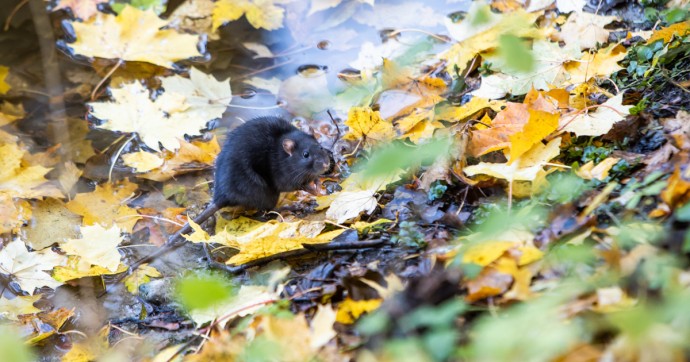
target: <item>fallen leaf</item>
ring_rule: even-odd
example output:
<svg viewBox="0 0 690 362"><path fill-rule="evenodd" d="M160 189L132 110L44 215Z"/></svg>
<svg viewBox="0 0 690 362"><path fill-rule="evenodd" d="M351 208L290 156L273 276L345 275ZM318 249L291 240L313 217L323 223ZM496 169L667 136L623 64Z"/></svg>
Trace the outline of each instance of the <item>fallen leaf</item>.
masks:
<svg viewBox="0 0 690 362"><path fill-rule="evenodd" d="M262 28L268 30L275 30L282 27L285 10L281 7L274 5L289 2L289 0L221 0L216 2L213 11L213 31L215 31L222 25L227 22L236 20L244 15L249 23L255 28Z"/></svg>
<svg viewBox="0 0 690 362"><path fill-rule="evenodd" d="M497 178L504 179L510 182L515 181L534 181L543 169L543 165L560 154L560 137L550 141L546 146L539 143L521 157L510 164L504 163L492 163L482 162L476 165L467 166L462 170L469 176L473 176L479 174L485 174Z"/></svg>
<svg viewBox="0 0 690 362"><path fill-rule="evenodd" d="M38 294L31 296L17 296L12 299L7 299L0 297L0 317L15 321L19 320L18 316L20 315L33 314L41 312L41 309L35 307L34 303L41 299L42 295Z"/></svg>
<svg viewBox="0 0 690 362"><path fill-rule="evenodd" d="M68 240L60 244L60 248L70 255L79 256L83 262L87 262L93 265L101 266L113 272L116 271L120 263L121 255L117 247L122 241L121 230L116 226L112 226L107 229L98 224L90 226L83 226L81 229L81 238Z"/></svg>
<svg viewBox="0 0 690 362"><path fill-rule="evenodd" d="M237 218L224 225L228 233L226 237L238 244L239 253L232 256L226 263L230 264L239 265L268 256L293 250L303 249L302 244L318 244L327 243L342 233L345 229L338 229L322 233L321 232L325 227L325 223L316 221L312 222L304 220L293 222L278 222L274 220L256 226L248 231L241 231L237 225L247 224L242 218Z"/></svg>
<svg viewBox="0 0 690 362"><path fill-rule="evenodd" d="M574 12L569 16L567 21L561 28L560 32L555 33L555 38L562 41L570 45L577 45L582 49L596 48L597 44L602 44L608 41L610 31L605 29L604 26L618 19L614 16L603 16L585 12Z"/></svg>
<svg viewBox="0 0 690 362"><path fill-rule="evenodd" d="M123 161L126 166L134 168L135 172L147 172L152 170L158 168L164 164L164 160L157 155L153 153L144 151L139 151L122 155Z"/></svg>
<svg viewBox="0 0 690 362"><path fill-rule="evenodd" d="M673 210L687 203L690 199L690 167L686 167L684 172L681 172L681 167L677 166L669 179L666 187L660 194L661 199Z"/></svg>
<svg viewBox="0 0 690 362"><path fill-rule="evenodd" d="M663 40L663 44L669 43L674 36L682 37L686 35L690 32L690 25L687 21L683 21L654 31L652 35L647 40L646 44L651 44L658 40Z"/></svg>
<svg viewBox="0 0 690 362"><path fill-rule="evenodd" d="M331 339L335 338L337 334L332 325L336 322L336 313L330 305L324 306L318 305L317 310L311 321L310 347L314 350L317 350L328 343Z"/></svg>
<svg viewBox="0 0 690 362"><path fill-rule="evenodd" d="M66 205L67 209L79 215L83 216L83 221L85 225L90 225L99 224L109 227L115 224L125 232L130 233L137 221L141 218L135 210L130 208L126 205L126 201L133 196L139 185L126 180L116 184L107 183L102 185L97 185L94 191L86 193L79 193L70 201Z"/></svg>
<svg viewBox="0 0 690 362"><path fill-rule="evenodd" d="M184 112L187 117L192 118L197 118L210 121L221 117L232 100L232 92L229 78L219 82L210 74L205 74L193 66L189 73L189 78L185 78L177 75L169 77L161 77L162 87L167 94L173 93L183 96L186 107Z"/></svg>
<svg viewBox="0 0 690 362"><path fill-rule="evenodd" d="M491 127L486 129L480 129L472 132L472 137L469 144L468 150L471 155L475 156L480 156L490 152L506 148L510 146L510 135L521 131L530 118L528 106L524 104L516 103L507 103L505 108L499 112L491 123Z"/></svg>
<svg viewBox="0 0 690 362"><path fill-rule="evenodd" d="M596 179L603 181L607 178L610 170L613 166L617 164L620 159L613 157L608 157L595 166L593 161L590 161L580 167L575 173L582 178L587 180Z"/></svg>
<svg viewBox="0 0 690 362"><path fill-rule="evenodd" d="M54 289L63 284L53 278L46 271L52 270L55 266L63 265L66 261L66 257L60 255L49 249L35 252L29 252L23 242L19 239L15 239L0 249L0 273L11 276L12 280L16 281L22 290L33 295L36 288L47 287Z"/></svg>
<svg viewBox="0 0 690 362"><path fill-rule="evenodd" d="M539 143L548 135L557 129L560 115L557 113L552 113L536 110L529 110L529 118L522 130L509 136L510 144L510 151L508 164L511 164L514 160L518 160L523 154L527 152L535 145Z"/></svg>
<svg viewBox="0 0 690 362"><path fill-rule="evenodd" d="M377 198L374 196L376 191L366 190L362 191L345 191L338 193L331 203L326 215L329 219L334 220L339 224L341 224L346 221L358 217L363 212L370 214L377 208Z"/></svg>
<svg viewBox="0 0 690 362"><path fill-rule="evenodd" d="M165 93L152 101L149 96L149 92L141 83L126 84L119 88L109 88L115 102L93 102L89 104L93 116L104 121L96 127L119 132L136 133L147 146L155 150L161 150L159 143L168 150L177 150L180 146L180 140L186 135L199 135L210 119L198 118L199 114L188 104L184 95L173 92Z"/></svg>
<svg viewBox="0 0 690 362"><path fill-rule="evenodd" d="M48 182L44 176L52 169L41 166L37 166L25 165L22 160L27 153L16 144L4 144L0 143L0 193L8 193L14 197L25 198L32 198L53 197L58 198L62 197L62 192L56 187Z"/></svg>
<svg viewBox="0 0 690 362"><path fill-rule="evenodd" d="M16 200L10 194L4 193L0 193L0 234L12 232L17 232L32 215L32 209L30 204L25 200Z"/></svg>
<svg viewBox="0 0 690 362"><path fill-rule="evenodd" d="M24 228L25 243L35 250L42 250L54 244L69 239L75 238L79 235L78 231L81 224L81 218L67 209L63 201L56 199L49 198L44 200L36 202L33 206L31 219L29 223L30 227Z"/></svg>
<svg viewBox="0 0 690 362"><path fill-rule="evenodd" d="M6 94L11 88L11 87L6 81L6 79L9 73L9 67L1 65L0 66L0 94Z"/></svg>
<svg viewBox="0 0 690 362"><path fill-rule="evenodd" d="M561 48L558 43L554 43L543 40L538 40L533 43L532 51L535 60L531 71L519 71L511 69L505 58L497 54L486 56L487 60L492 63L491 68L501 72L482 77L482 86L471 94L475 96L492 99L503 98L506 94L519 95L525 94L532 89L547 90L563 86L569 78L566 66L571 62L578 59L580 55L578 48L572 46Z"/></svg>
<svg viewBox="0 0 690 362"><path fill-rule="evenodd" d="M151 278L157 278L162 276L158 270L153 267L146 264L141 265L124 279L124 283L128 291L134 295L138 295L140 285L150 282Z"/></svg>
<svg viewBox="0 0 690 362"><path fill-rule="evenodd" d="M483 27L484 23L476 25L478 28L476 33L470 37L465 38L462 35L459 42L455 44L448 50L441 55L441 59L447 60L446 70L451 74L455 72L455 67L463 70L467 67L467 63L477 55L497 47L499 43L500 36L504 34L509 34L523 38L531 38L538 39L544 36L543 30L538 29L533 26L540 13L528 13L523 10L518 10L509 14L501 14L497 20L487 19L489 27ZM458 31L459 35L465 34L465 31ZM472 21L472 19L467 19L465 21Z"/></svg>
<svg viewBox="0 0 690 362"><path fill-rule="evenodd" d="M382 302L382 299L358 300L354 300L348 297L338 305L338 309L336 315L336 321L343 324L352 324L363 314L378 309Z"/></svg>
<svg viewBox="0 0 690 362"><path fill-rule="evenodd" d="M571 62L565 66L570 76L570 78L567 84L575 84L584 83L591 79L596 79L608 77L619 70L624 69L617 63L624 59L627 54L626 48L619 44L612 44L607 47L600 49L595 53L587 52L583 52L579 60Z"/></svg>
<svg viewBox="0 0 690 362"><path fill-rule="evenodd" d="M23 105L21 103L15 104L6 101L1 103L0 104L0 126L4 126L20 119L24 118L26 115ZM2 85L0 80L0 95L1 93ZM1 75L1 70L2 70L0 65L0 77Z"/></svg>
<svg viewBox="0 0 690 362"><path fill-rule="evenodd" d="M147 62L167 68L172 68L173 62L192 57L202 56L197 47L201 37L195 35L178 33L174 30L166 29L168 22L159 18L152 10L143 11L131 6L125 6L123 10L116 16L109 14L99 13L91 20L84 22L72 22L77 41L67 46L75 53L88 57L96 57L108 59L118 59L126 61L134 61Z"/></svg>
<svg viewBox="0 0 690 362"><path fill-rule="evenodd" d="M89 277L100 277L106 275L113 275L122 273L128 271L128 267L124 264L120 264L117 269L113 271L97 265L92 265L91 263L82 261L80 257L76 256L69 256L65 265L55 267L52 274L53 278L61 282L66 282L72 280Z"/></svg>
<svg viewBox="0 0 690 362"><path fill-rule="evenodd" d="M593 111L579 113L573 117L562 117L559 127L562 131L571 132L578 136L600 136L610 131L614 124L624 119L629 113L631 106L627 105L622 105L623 95L622 93L609 99L598 107Z"/></svg>
<svg viewBox="0 0 690 362"><path fill-rule="evenodd" d="M349 128L349 132L342 139L357 140L366 140L376 142L388 141L395 137L395 131L393 125L382 118L379 111L374 111L370 108L366 107L352 107L349 112L348 117L345 123Z"/></svg>

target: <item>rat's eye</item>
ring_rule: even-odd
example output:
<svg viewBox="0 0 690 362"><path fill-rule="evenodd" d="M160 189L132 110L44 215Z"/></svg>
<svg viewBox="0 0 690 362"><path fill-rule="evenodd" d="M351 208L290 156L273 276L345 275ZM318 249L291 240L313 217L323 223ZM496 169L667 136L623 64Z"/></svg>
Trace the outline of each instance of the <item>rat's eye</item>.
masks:
<svg viewBox="0 0 690 362"><path fill-rule="evenodd" d="M305 158L309 158L310 155L308 151L304 151L303 153L303 157Z"/></svg>

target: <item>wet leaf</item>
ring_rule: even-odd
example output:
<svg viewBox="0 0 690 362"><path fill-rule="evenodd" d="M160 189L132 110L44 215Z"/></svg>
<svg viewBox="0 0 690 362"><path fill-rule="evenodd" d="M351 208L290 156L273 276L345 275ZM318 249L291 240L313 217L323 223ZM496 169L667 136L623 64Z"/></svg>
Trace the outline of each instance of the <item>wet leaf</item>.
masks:
<svg viewBox="0 0 690 362"><path fill-rule="evenodd" d="M22 290L33 295L36 288L40 288L45 286L54 289L63 284L55 279L46 271L51 271L55 266L63 265L66 261L66 257L58 254L49 249L35 252L29 252L23 242L18 239L16 239L6 245L0 251L0 273L9 276L18 283Z"/></svg>
<svg viewBox="0 0 690 362"><path fill-rule="evenodd" d="M60 243L60 248L70 255L79 256L82 262L92 265L102 266L111 271L115 272L120 264L121 256L117 247L122 240L121 231L117 226L112 226L107 229L98 224L90 226L83 226L81 229L81 238L68 240L64 242Z"/></svg>
<svg viewBox="0 0 690 362"><path fill-rule="evenodd" d="M159 18L152 10L143 11L127 5L117 16L99 13L93 19L83 23L79 22L72 23L78 41L68 46L76 53L88 57L95 57L128 61L138 61L151 63L162 67L171 68L175 61L203 55L197 50L197 44L201 41L199 36L188 34L182 34L170 29L162 29L169 23Z"/></svg>
<svg viewBox="0 0 690 362"><path fill-rule="evenodd" d="M31 296L17 296L11 299L0 298L0 316L7 319L17 321L19 315L33 314L41 312L40 308L35 308L34 303L40 299L43 296L38 294Z"/></svg>
<svg viewBox="0 0 690 362"><path fill-rule="evenodd" d="M73 200L69 201L66 205L67 209L79 215L83 216L83 223L86 225L100 224L107 227L117 224L124 232L131 232L135 224L140 218L135 210L130 208L126 204L127 200L132 197L138 186L134 183L127 181L116 184L107 183L103 185L97 185L94 191L86 193L78 193Z"/></svg>

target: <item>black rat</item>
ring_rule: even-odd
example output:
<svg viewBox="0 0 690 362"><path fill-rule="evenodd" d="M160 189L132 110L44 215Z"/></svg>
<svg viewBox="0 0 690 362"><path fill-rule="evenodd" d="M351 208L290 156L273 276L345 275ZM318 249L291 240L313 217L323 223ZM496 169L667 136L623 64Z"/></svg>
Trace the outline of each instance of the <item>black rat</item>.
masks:
<svg viewBox="0 0 690 362"><path fill-rule="evenodd" d="M219 155L216 160L214 177L213 200L193 221L200 225L221 208L228 206L240 206L251 209L270 210L276 206L280 193L307 188L330 168L330 153L320 145L313 136L299 130L284 119L272 116L253 119L230 131ZM130 270L169 251L181 235L193 231L187 222L181 229L171 236L164 246L156 252L132 264Z"/></svg>

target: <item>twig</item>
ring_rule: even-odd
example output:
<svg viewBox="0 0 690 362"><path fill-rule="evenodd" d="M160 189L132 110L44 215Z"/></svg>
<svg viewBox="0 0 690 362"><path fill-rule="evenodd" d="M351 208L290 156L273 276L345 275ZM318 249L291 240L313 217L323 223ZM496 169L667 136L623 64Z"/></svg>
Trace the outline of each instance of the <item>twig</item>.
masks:
<svg viewBox="0 0 690 362"><path fill-rule="evenodd" d="M183 245L184 245L182 235L192 231L191 225L188 223L170 237L166 243L157 251L138 260L129 266L127 272L122 273L111 285L117 284L121 281L134 270L136 270L141 265L177 249ZM197 224L205 221L216 212L220 209L212 203L196 217L192 220ZM109 286L103 289L105 290L97 296L100 298L109 292Z"/></svg>
<svg viewBox="0 0 690 362"><path fill-rule="evenodd" d="M239 274L251 268L265 265L273 261L278 260L303 256L311 253L328 251L362 249L375 247L383 245L386 241L382 239L373 239L375 240L348 242L349 241L339 242L334 242L322 244L302 244L304 249L291 250L281 253L275 254L262 258L254 260L244 264L233 266L215 262L210 263L210 267L224 271L230 274Z"/></svg>
<svg viewBox="0 0 690 362"><path fill-rule="evenodd" d="M99 82L94 88L91 93L90 97L91 101L96 99L96 94L97 92L107 79L111 77L118 68L124 63L122 59L118 59L118 60L115 64L108 72Z"/></svg>

